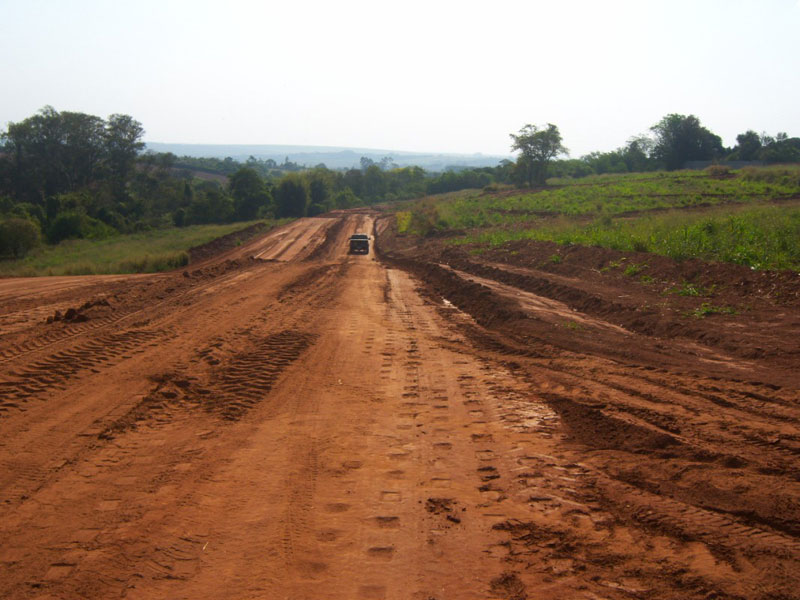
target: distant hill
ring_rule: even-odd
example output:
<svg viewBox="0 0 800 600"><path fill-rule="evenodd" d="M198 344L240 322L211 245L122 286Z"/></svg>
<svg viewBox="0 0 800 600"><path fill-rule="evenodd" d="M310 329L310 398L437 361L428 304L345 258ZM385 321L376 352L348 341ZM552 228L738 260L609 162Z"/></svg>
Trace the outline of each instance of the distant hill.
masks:
<svg viewBox="0 0 800 600"><path fill-rule="evenodd" d="M175 144L148 142L147 149L156 152L171 152L178 156L230 158L244 162L251 156L263 160L272 159L281 165L288 156L289 161L310 167L323 163L330 169L343 169L360 167L360 157L366 157L376 162L387 156L392 157L392 161L401 167L415 165L419 166L428 171L443 171L453 168L461 168L495 166L503 159L513 159L509 156L474 154L420 153L389 150L339 147L267 145L221 145L199 144Z"/></svg>

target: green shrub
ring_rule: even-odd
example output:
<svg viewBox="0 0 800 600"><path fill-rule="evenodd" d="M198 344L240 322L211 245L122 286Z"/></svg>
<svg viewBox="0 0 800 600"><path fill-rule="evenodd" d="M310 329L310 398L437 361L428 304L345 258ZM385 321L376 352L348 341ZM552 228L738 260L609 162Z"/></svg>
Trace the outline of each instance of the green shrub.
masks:
<svg viewBox="0 0 800 600"><path fill-rule="evenodd" d="M38 224L28 219L12 217L4 220L0 223L0 256L10 256L16 258L21 258L31 250L40 244L41 240L41 232Z"/></svg>
<svg viewBox="0 0 800 600"><path fill-rule="evenodd" d="M406 233L411 225L412 215L411 211L402 211L396 213L396 217L397 229L398 233Z"/></svg>

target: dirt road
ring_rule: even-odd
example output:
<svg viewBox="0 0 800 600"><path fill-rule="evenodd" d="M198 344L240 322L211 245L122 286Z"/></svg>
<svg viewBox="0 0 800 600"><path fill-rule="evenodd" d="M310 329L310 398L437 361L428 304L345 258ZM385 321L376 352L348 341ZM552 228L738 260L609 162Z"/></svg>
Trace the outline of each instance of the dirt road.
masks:
<svg viewBox="0 0 800 600"><path fill-rule="evenodd" d="M800 459L798 387L785 375L779 384L746 378L750 364L724 363L717 352L704 348L687 368L684 349L587 314L573 313L588 343L569 348L530 328L524 343L488 318L468 314L469 301L490 293L498 314L521 313L548 328L569 309L558 301L445 266L437 278L419 279L374 255L347 256L345 239L355 231L374 231L374 216L364 213L301 220L180 273L132 277L4 280L0 291L0 598L263 598L267 599L800 598ZM647 351L638 362L621 359L620 346L641 344ZM441 296L459 296L448 285L461 286L463 312Z"/></svg>

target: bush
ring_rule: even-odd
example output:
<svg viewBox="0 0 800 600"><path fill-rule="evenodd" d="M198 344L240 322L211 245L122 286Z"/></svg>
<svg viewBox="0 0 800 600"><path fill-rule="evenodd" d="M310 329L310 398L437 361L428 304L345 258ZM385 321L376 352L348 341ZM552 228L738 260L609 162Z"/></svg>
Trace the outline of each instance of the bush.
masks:
<svg viewBox="0 0 800 600"><path fill-rule="evenodd" d="M60 214L54 219L47 232L47 241L51 244L56 244L66 239L79 238L83 238L88 230L87 218L85 214L74 212L66 212Z"/></svg>
<svg viewBox="0 0 800 600"><path fill-rule="evenodd" d="M731 176L731 170L728 166L724 165L714 164L716 165L711 165L704 170L710 177L715 178L723 178Z"/></svg>
<svg viewBox="0 0 800 600"><path fill-rule="evenodd" d="M31 250L40 244L41 240L41 233L38 224L30 220L21 218L14 218L12 217L0 222L0 255L9 256L16 258L21 258Z"/></svg>
<svg viewBox="0 0 800 600"><path fill-rule="evenodd" d="M502 183L494 182L496 183L491 183L483 187L483 191L487 193L492 193L508 191L514 190L516 187L510 184Z"/></svg>
<svg viewBox="0 0 800 600"><path fill-rule="evenodd" d="M308 208L307 213L310 217L319 215L328 211L325 206L319 203L312 203Z"/></svg>
<svg viewBox="0 0 800 600"><path fill-rule="evenodd" d="M92 218L81 212L65 212L61 213L54 219L47 232L47 241L51 244L56 244L67 239L103 239L112 236L117 233L115 229L97 219Z"/></svg>
<svg viewBox="0 0 800 600"><path fill-rule="evenodd" d="M348 186L335 194L334 198L334 205L336 208L343 209L349 208L357 206L361 203L359 199Z"/></svg>

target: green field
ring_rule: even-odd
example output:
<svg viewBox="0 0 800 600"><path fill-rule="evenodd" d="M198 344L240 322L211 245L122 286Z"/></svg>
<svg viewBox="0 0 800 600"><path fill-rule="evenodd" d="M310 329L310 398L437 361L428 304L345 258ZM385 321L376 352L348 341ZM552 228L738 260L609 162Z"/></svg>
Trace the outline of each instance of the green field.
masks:
<svg viewBox="0 0 800 600"><path fill-rule="evenodd" d="M260 221L253 221L219 225L198 225L181 228L171 228L117 236L101 240L67 240L55 246L41 246L22 259L0 261L0 277L20 276L112 274L125 273L143 273L170 270L188 264L188 249L241 229Z"/></svg>
<svg viewBox="0 0 800 600"><path fill-rule="evenodd" d="M759 169L748 169L719 178L706 171L605 176L558 182L561 186L539 192L488 194L473 192L450 198L430 198L416 202L398 214L398 231L412 234L453 233L451 244L474 244L478 253L481 246L495 246L510 241L525 239L600 246L626 251L653 252L681 260L693 257L742 264L758 269L800 269L800 167L774 167Z"/></svg>

